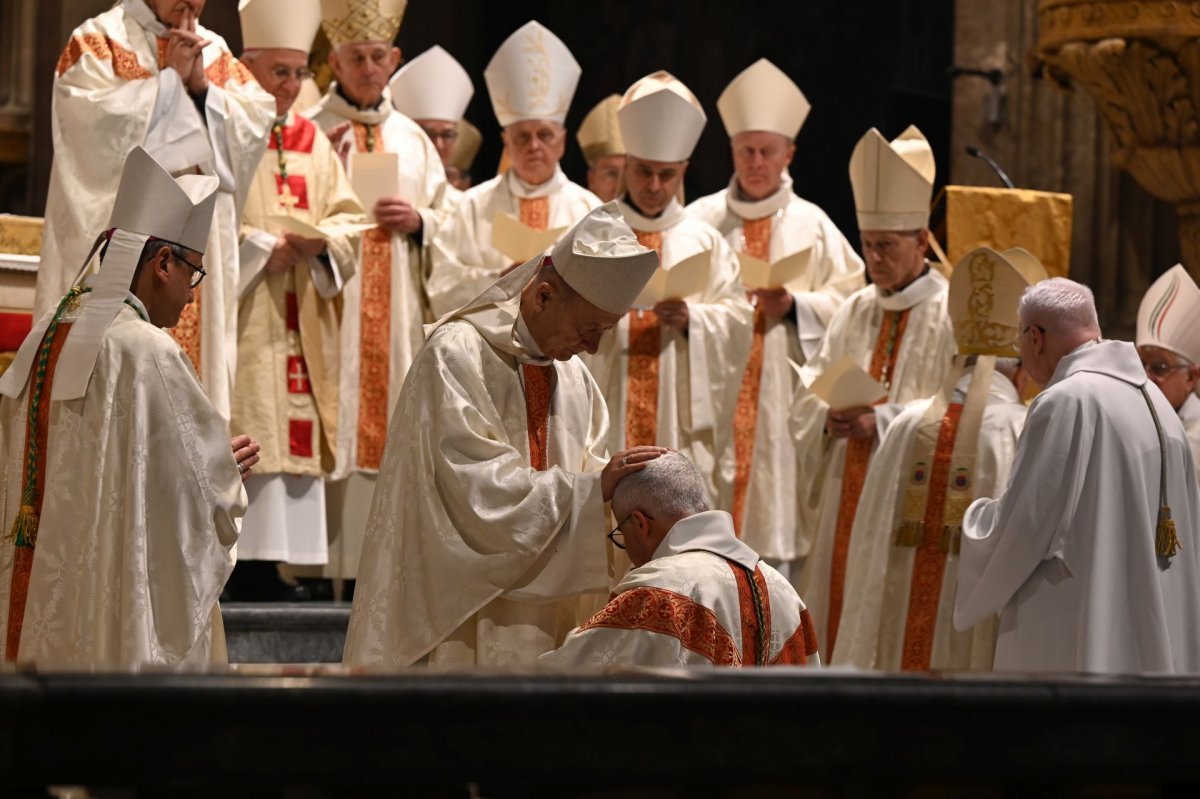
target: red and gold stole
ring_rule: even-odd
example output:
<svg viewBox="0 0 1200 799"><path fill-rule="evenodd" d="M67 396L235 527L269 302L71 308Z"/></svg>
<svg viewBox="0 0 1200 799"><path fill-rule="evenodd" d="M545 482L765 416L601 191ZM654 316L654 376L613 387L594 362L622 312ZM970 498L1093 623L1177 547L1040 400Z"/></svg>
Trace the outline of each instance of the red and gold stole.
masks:
<svg viewBox="0 0 1200 799"><path fill-rule="evenodd" d="M549 229L549 196L532 198L519 198L519 221L524 225L535 230L544 231Z"/></svg>
<svg viewBox="0 0 1200 799"><path fill-rule="evenodd" d="M761 309L756 308L751 347L736 405L733 428L736 464L733 499L733 517L736 535L741 539L747 493L751 470L756 432L763 361L763 352L766 318ZM769 261L769 248L774 214L757 219L743 221L743 235L746 253L761 260Z"/></svg>
<svg viewBox="0 0 1200 799"><path fill-rule="evenodd" d="M359 397L357 427L357 467L376 471L380 465L387 436L391 338L390 334L391 306L392 235L383 228L376 227L364 232L362 243L359 355ZM357 151L362 152L383 151L381 138L377 133L378 126L353 121Z"/></svg>
<svg viewBox="0 0 1200 799"><path fill-rule="evenodd" d="M625 448L654 445L657 441L657 407L659 388L659 355L661 347L661 326L656 313L651 310L631 310L628 315L628 344L627 389L625 419ZM655 250L661 258L663 235L661 231L635 231L639 243L646 248Z"/></svg>
<svg viewBox="0 0 1200 799"><path fill-rule="evenodd" d="M530 459L532 467L536 470L542 471L548 469L548 420L554 386L555 370L553 364L539 365L526 363L522 364L523 386L525 396Z"/></svg>
<svg viewBox="0 0 1200 799"><path fill-rule="evenodd" d="M873 439L850 438L847 442L832 557L827 628L828 651L833 651L842 610L848 551L853 522L873 447ZM901 311L884 310L871 362L869 372L872 378L883 381L893 375L899 350L909 315L909 308Z"/></svg>

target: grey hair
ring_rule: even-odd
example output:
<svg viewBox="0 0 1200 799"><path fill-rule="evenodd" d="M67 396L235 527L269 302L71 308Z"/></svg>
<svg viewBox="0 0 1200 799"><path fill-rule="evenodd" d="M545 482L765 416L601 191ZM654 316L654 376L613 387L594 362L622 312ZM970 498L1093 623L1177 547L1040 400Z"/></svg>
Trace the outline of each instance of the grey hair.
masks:
<svg viewBox="0 0 1200 799"><path fill-rule="evenodd" d="M1100 331L1093 293L1087 286L1065 278L1055 277L1037 283L1027 288L1020 299L1019 316L1023 325L1036 324L1056 333L1075 331Z"/></svg>
<svg viewBox="0 0 1200 799"><path fill-rule="evenodd" d="M710 510L707 491L702 478L694 465L679 452L669 452L651 461L642 469L622 479L617 485L611 503L614 514L622 520L635 510L639 510L656 519L675 519Z"/></svg>

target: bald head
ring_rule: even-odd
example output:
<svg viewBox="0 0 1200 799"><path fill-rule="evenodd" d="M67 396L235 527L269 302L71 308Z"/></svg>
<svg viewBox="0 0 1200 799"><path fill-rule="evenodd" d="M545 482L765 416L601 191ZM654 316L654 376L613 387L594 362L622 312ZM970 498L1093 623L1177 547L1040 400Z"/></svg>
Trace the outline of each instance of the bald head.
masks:
<svg viewBox="0 0 1200 799"><path fill-rule="evenodd" d="M1020 351L1023 364L1037 383L1044 386L1052 376L1061 358L1086 342L1100 340L1101 334L1092 291L1088 287L1065 278L1051 278L1027 288L1019 303Z"/></svg>

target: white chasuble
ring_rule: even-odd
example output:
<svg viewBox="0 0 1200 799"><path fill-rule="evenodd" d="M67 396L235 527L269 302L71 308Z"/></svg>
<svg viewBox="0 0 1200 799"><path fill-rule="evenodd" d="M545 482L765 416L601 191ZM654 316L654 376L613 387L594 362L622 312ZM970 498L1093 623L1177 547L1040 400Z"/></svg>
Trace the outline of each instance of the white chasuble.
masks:
<svg viewBox="0 0 1200 799"><path fill-rule="evenodd" d="M1185 432L1168 401L1149 384L1133 343L1104 341L1085 343L1062 358L1048 384L1030 407L1007 486L997 499L976 499L964 520L954 621L959 629L1000 613L994 665L995 670L1129 674L1194 673L1200 671L1200 630L1195 621L1200 598L1200 494ZM1170 507L1180 546L1172 557L1156 555L1156 527L1163 498ZM1150 398L1159 423L1157 427L1146 398Z"/></svg>
<svg viewBox="0 0 1200 799"><path fill-rule="evenodd" d="M434 317L440 317L464 305L493 283L503 271L514 265L514 259L492 246L492 227L497 214L508 214L526 227L541 231L570 227L602 202L592 193L568 180L559 167L554 176L543 184L532 186L521 180L512 169L467 190L449 213L445 223L431 249L431 269L428 286L429 297Z"/></svg>
<svg viewBox="0 0 1200 799"><path fill-rule="evenodd" d="M703 476L715 509L730 509L734 474L733 413L752 334L753 311L742 288L736 254L713 227L687 215L674 199L658 218L646 218L622 200L619 208L644 246L660 251L660 270L667 271L694 256L709 253L707 281L702 292L686 297L689 319L685 332L662 325L652 310L634 309L602 337L597 354L585 359L606 398L612 423L609 435L609 451L616 452L638 445L658 445L684 452Z"/></svg>
<svg viewBox="0 0 1200 799"><path fill-rule="evenodd" d="M1178 411L1179 418L1183 424L1192 451L1194 463L1200 464L1200 399L1193 393L1185 401Z"/></svg>
<svg viewBox="0 0 1200 799"><path fill-rule="evenodd" d="M246 499L230 447L228 426L206 397L190 363L173 340L126 305L105 332L85 396L77 400L48 402L52 371L43 394L45 426L37 471L43 486L35 546L21 553L11 537L0 543L0 636L17 660L55 669L126 669L144 665L197 666L225 658L217 599L234 564L233 549ZM0 399L1 480L0 521L7 534L21 505L29 416L30 386L16 399ZM23 614L14 605L23 578L29 581ZM55 336L69 335L70 311Z"/></svg>
<svg viewBox="0 0 1200 799"><path fill-rule="evenodd" d="M903 519L910 483L926 483L929 502L943 502L947 492L962 491L972 498L995 495L1007 481L1026 410L1009 378L994 371L979 425L974 464L970 471L951 474L952 451L958 448L955 429L961 434L960 420L972 370L967 369L944 416L931 420L925 418L933 400L916 401L904 409L887 428L868 470L854 523L847 559L844 607L834 652L827 653L830 664L887 671L916 670L990 670L997 630L992 616L963 632L954 631L953 612L958 570L958 543L934 530L917 543L899 541L897 528ZM924 425L937 427L929 436L938 442L933 461L914 462L913 443ZM934 512L939 524L947 524L941 503Z"/></svg>
<svg viewBox="0 0 1200 799"><path fill-rule="evenodd" d="M827 323L849 294L863 287L864 264L847 240L819 207L793 194L791 177L787 175L777 193L758 202L738 200L736 175L727 189L692 202L686 211L717 228L733 248L770 264L798 254L807 254L808 268L783 286L794 296L794 314L781 320L767 318L760 311L755 314L753 338L734 416L736 470L733 492L733 512L738 534L765 558L783 563L796 558L796 453L793 438L777 433L787 427L789 407L798 382L792 364L802 365L819 348Z"/></svg>
<svg viewBox="0 0 1200 799"><path fill-rule="evenodd" d="M571 633L560 648L539 658L539 665L564 670L626 669L631 667L820 665L810 614L790 583L735 536L730 515L722 511L709 511L686 517L675 524L647 563L628 572L615 589L608 604Z"/></svg>
<svg viewBox="0 0 1200 799"><path fill-rule="evenodd" d="M791 425L797 448L798 518L797 557L807 556L798 587L812 610L822 648L827 652L835 651L836 628L844 596L844 578L855 510L874 447L904 404L936 394L950 370L957 347L946 307L948 282L937 271L930 270L902 290L883 296L874 284L855 292L833 316L819 352L801 370L802 385L798 389L792 409ZM889 388L885 401L875 406L877 433L874 439L834 439L824 431L829 406L804 387L845 355Z"/></svg>
<svg viewBox="0 0 1200 799"><path fill-rule="evenodd" d="M391 667L407 666L428 655L428 664L440 668L494 664L528 664L555 647L579 620L580 595L605 593L609 587L605 507L600 483L608 421L603 399L589 373L578 360L543 362L523 324L518 324L519 291L533 278L539 262L535 260L502 279L468 308L441 321L416 357L395 409L369 517L344 656L346 664Z"/></svg>
<svg viewBox="0 0 1200 799"><path fill-rule="evenodd" d="M176 71L162 67L167 31L142 0L126 0L75 29L58 63L53 96L52 133L55 155L46 207L46 226L38 278L35 319L54 308L73 280L110 213L125 159L132 147L141 145L173 175L198 172L218 176L220 188L204 262L209 275L172 332L196 367L208 395L219 412L228 419L236 364L238 280L238 233L242 200L261 157L275 112L275 102L231 54L222 37L198 25L198 35L213 42L202 52L209 88L199 109Z"/></svg>

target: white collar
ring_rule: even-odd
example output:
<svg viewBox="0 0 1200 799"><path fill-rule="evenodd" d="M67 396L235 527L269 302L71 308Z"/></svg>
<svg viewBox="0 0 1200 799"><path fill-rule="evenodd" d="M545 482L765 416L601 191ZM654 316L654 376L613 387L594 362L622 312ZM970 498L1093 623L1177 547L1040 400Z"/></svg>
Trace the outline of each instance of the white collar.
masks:
<svg viewBox="0 0 1200 799"><path fill-rule="evenodd" d="M745 220L757 220L783 211L792 199L793 193L793 180L785 171L780 188L774 193L765 198L756 201L742 200L737 197L740 190L736 174L732 177L726 193L726 202L729 209L737 216Z"/></svg>
<svg viewBox="0 0 1200 799"><path fill-rule="evenodd" d="M130 16L143 28L157 37L166 37L168 29L157 17L153 11L143 0L123 0L123 6L126 12Z"/></svg>
<svg viewBox="0 0 1200 799"><path fill-rule="evenodd" d="M1135 346L1130 342L1110 340L1087 341L1074 349L1060 360L1051 378L1046 385L1046 389L1068 378L1075 373L1083 371L1107 375L1136 387L1145 384L1148 380Z"/></svg>
<svg viewBox="0 0 1200 799"><path fill-rule="evenodd" d="M931 298L941 291L945 291L948 285L946 279L935 269L928 267L927 272L899 291L886 295L875 284L877 300L883 309L891 311L900 311L909 309Z"/></svg>
<svg viewBox="0 0 1200 799"><path fill-rule="evenodd" d="M1200 399L1193 393L1188 396L1178 410L1178 415L1185 426L1189 426L1197 421L1200 421Z"/></svg>
<svg viewBox="0 0 1200 799"><path fill-rule="evenodd" d="M344 98L338 90L338 86L335 80L330 85L326 95L322 102L323 108L343 118L369 125L382 125L395 112L392 106L390 91L390 87L385 87L380 102L372 109L359 109Z"/></svg>
<svg viewBox="0 0 1200 799"><path fill-rule="evenodd" d="M760 559L755 551L736 537L731 514L723 511L706 511L689 516L676 522L655 551L651 560L692 551L707 551L733 561L751 570L755 569Z"/></svg>
<svg viewBox="0 0 1200 799"><path fill-rule="evenodd" d="M686 215L683 207L676 198L672 198L664 210L657 217L647 217L635 208L625 197L618 200L620 209L629 225L637 232L658 232L667 230L682 221Z"/></svg>
<svg viewBox="0 0 1200 799"><path fill-rule="evenodd" d="M547 180L540 184L530 184L521 179L511 167L507 170L504 177L505 185L513 196L523 199L534 199L548 196L561 190L568 181L560 166L556 165L554 174Z"/></svg>

